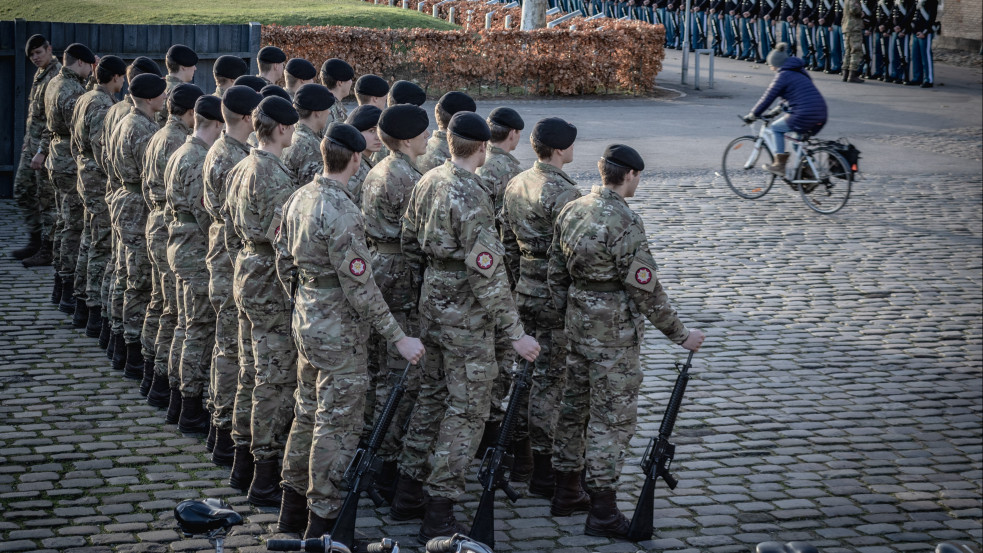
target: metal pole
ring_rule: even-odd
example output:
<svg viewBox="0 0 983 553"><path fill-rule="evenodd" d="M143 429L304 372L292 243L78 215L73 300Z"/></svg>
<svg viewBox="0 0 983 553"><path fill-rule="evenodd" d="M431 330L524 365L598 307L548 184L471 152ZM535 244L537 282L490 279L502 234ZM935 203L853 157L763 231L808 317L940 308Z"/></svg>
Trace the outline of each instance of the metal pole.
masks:
<svg viewBox="0 0 983 553"><path fill-rule="evenodd" d="M691 10L692 0L686 0L684 16L685 17L684 21L683 52L681 75L681 83L686 85L687 77L687 73L690 48L691 16Z"/></svg>

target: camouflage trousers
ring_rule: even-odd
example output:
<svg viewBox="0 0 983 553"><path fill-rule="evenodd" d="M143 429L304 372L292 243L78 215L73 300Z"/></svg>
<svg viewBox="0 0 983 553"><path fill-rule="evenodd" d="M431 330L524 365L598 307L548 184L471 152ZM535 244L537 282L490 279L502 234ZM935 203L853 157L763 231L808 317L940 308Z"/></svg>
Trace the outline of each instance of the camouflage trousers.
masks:
<svg viewBox="0 0 983 553"><path fill-rule="evenodd" d="M39 233L51 237L55 216L55 198L54 189L50 181L49 173L45 170L32 170L30 164L35 151L31 149L22 152L14 182L14 192L17 204L24 219L26 229L30 234Z"/></svg>
<svg viewBox="0 0 983 553"><path fill-rule="evenodd" d="M863 63L863 44L864 38L862 29L844 33L843 69L850 71L858 71Z"/></svg>
<svg viewBox="0 0 983 553"><path fill-rule="evenodd" d="M170 387L177 388L181 386L180 369L180 347L172 347L175 342L176 331L183 333L183 329L177 331L178 305L178 288L174 274L169 265L167 258L168 230L167 223L171 216L169 210L159 206L149 213L145 230L152 276L152 288L143 327L143 335L153 337L155 345L151 351L154 359L154 371L156 375L166 376Z"/></svg>
<svg viewBox="0 0 983 553"><path fill-rule="evenodd" d="M199 275L185 278L179 273L176 280L179 294L178 311L178 327L184 329L184 336L180 346L180 387L183 397L194 397L204 395L210 378L211 349L214 344L215 314L208 297L208 279ZM176 331L174 343L175 348L179 348L178 335Z"/></svg>
<svg viewBox="0 0 983 553"><path fill-rule="evenodd" d="M53 267L64 278L74 279L83 227L83 217L84 211L81 197L78 192L76 174L50 172L49 175L54 189L56 209L56 219L53 233L54 253ZM76 294L81 291L76 288Z"/></svg>
<svg viewBox="0 0 983 553"><path fill-rule="evenodd" d="M375 403L370 407L366 405L366 411L372 413L367 433L363 431L363 438L368 439L375 422L379 420L392 389L401 376L407 363L399 353L394 343L388 343L382 335L372 330L368 346L370 366L374 363L379 369L379 377L374 382L370 380L369 385L375 387L374 394L366 393L366 398L373 397ZM387 461L396 461L402 449L402 440L406 432L406 427L418 396L420 383L419 367L410 368L405 385L406 390L397 409L392 423L386 434L379 451L380 457ZM419 318L417 313L408 313L404 311L397 311L392 313L397 322L407 335L417 335L419 326Z"/></svg>
<svg viewBox="0 0 983 553"><path fill-rule="evenodd" d="M235 405L240 372L239 357L239 312L235 304L232 293L233 270L227 254L223 252L213 260L208 260L209 277L208 292L210 302L215 316L214 341L211 352L210 373L210 397L212 412L212 424L219 429L230 429L233 424L233 409ZM249 379L248 395L250 399L245 405L248 409L245 424L245 434L234 433L238 445L247 445L251 439L248 429L253 377ZM210 230L209 244L214 244L212 235L216 232L214 223ZM223 231L219 227L218 234ZM219 236L224 242L224 237Z"/></svg>
<svg viewBox="0 0 983 553"><path fill-rule="evenodd" d="M282 457L292 415L297 374L296 359L297 352L290 331L291 312L288 298L276 278L275 259L271 253L257 253L244 250L237 257L233 285L233 292L236 304L240 311L240 354L245 351L243 344L248 340L251 344L252 364L255 368L251 402L251 413L249 426L251 434L251 450L256 460L278 459ZM240 393L237 389L236 412L240 410L239 397ZM240 388L243 387L242 371L240 371Z"/></svg>
<svg viewBox="0 0 983 553"><path fill-rule="evenodd" d="M331 351L305 347L301 337L296 340L298 353L297 386L294 416L286 446L282 473L283 485L307 496L311 512L325 518L336 518L346 492L342 491L341 484L344 473L352 459L358 442L368 380L366 369L366 347L360 344L348 351Z"/></svg>
<svg viewBox="0 0 983 553"><path fill-rule="evenodd" d="M141 335L152 288L152 272L148 254L145 230L148 210L141 193L135 190L127 190L117 198L118 220L120 241L119 256L120 276L125 286L123 294L122 319L125 343L129 344L141 341L143 357L153 357L155 336ZM122 285L118 279L117 286Z"/></svg>
<svg viewBox="0 0 983 553"><path fill-rule="evenodd" d="M423 342L429 353L420 373L420 390L407 433L403 441L403 451L400 457L400 471L414 479L426 481L431 495L455 500L464 490L466 473L476 451L490 408L492 386L496 373L494 326L472 329L442 326L423 317L421 321Z"/></svg>
<svg viewBox="0 0 983 553"><path fill-rule="evenodd" d="M125 288L125 256L121 254L122 250L119 215L120 196L124 193L118 190L108 192L106 196L111 226L110 243L110 257L102 280L103 305L104 315L109 316L111 320L111 328L114 333L122 332L123 300Z"/></svg>
<svg viewBox="0 0 983 553"><path fill-rule="evenodd" d="M555 312L549 299L516 294L517 309L526 333L536 337L542 349L533 366L529 397L528 420L528 432L533 452L548 455L552 453L555 430L564 388L566 384L566 360L568 347L568 340L563 330L562 315Z"/></svg>
<svg viewBox="0 0 983 553"><path fill-rule="evenodd" d="M567 360L568 379L557 429L553 457L554 468L559 471L581 471L586 457L588 487L597 490L610 490L615 488L623 466L624 457L635 430L637 415L637 399L642 376L639 360L640 349L638 345L612 348L591 346L571 342Z"/></svg>
<svg viewBox="0 0 983 553"><path fill-rule="evenodd" d="M76 286L79 287L79 278L82 277L82 289L88 307L103 306L102 283L111 250L111 227L109 211L105 196L106 175L100 171L90 169L79 173L78 189L82 197L84 212L83 228L76 273Z"/></svg>

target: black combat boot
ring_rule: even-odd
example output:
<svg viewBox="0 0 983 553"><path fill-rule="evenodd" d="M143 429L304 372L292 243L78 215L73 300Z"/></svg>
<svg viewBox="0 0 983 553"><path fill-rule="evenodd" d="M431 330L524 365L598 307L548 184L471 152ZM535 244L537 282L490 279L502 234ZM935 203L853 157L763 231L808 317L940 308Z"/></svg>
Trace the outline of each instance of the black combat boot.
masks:
<svg viewBox="0 0 983 553"><path fill-rule="evenodd" d="M114 339L115 337L112 359L112 368L117 371L123 371L125 368L127 357L127 349L123 332L114 333Z"/></svg>
<svg viewBox="0 0 983 553"><path fill-rule="evenodd" d="M26 245L12 252L12 256L16 259L22 261L36 254L41 248L41 232L35 232L30 234L28 241Z"/></svg>
<svg viewBox="0 0 983 553"><path fill-rule="evenodd" d="M151 359L150 366L150 373L151 384L147 396L147 403L152 406L159 409L165 409L169 407L170 401L170 389L166 375L156 375L153 371L153 362ZM145 364L144 381L147 379L146 366Z"/></svg>
<svg viewBox="0 0 983 553"><path fill-rule="evenodd" d="M210 414L204 408L202 402L202 396L199 395L195 396L188 396L182 397L182 404L178 424L179 431L186 435L192 435L200 437L204 437L209 433L210 419Z"/></svg>
<svg viewBox="0 0 983 553"><path fill-rule="evenodd" d="M304 539L320 538L331 531L335 525L336 519L326 519L319 516L312 512L309 512L309 516L304 534Z"/></svg>
<svg viewBox="0 0 983 553"><path fill-rule="evenodd" d="M144 357L143 373L139 389L140 396L149 397L154 378L154 357ZM148 403L155 407L165 408L167 404L159 405L151 403L148 398ZM166 398L162 399L158 398L155 402L159 403L164 402Z"/></svg>
<svg viewBox="0 0 983 553"><path fill-rule="evenodd" d="M306 496L293 490L292 488L284 486L278 521L277 531L281 533L302 534L308 526L308 515L309 515ZM328 527L328 532L332 529Z"/></svg>
<svg viewBox="0 0 983 553"><path fill-rule="evenodd" d="M33 255L23 260L22 263L25 268L29 268L41 266L50 266L53 261L53 245L51 241L46 240L42 240L42 244L40 250Z"/></svg>
<svg viewBox="0 0 983 553"><path fill-rule="evenodd" d="M218 429L216 432L215 446L212 452L212 462L217 465L230 467L234 464L235 445L231 435L231 429Z"/></svg>
<svg viewBox="0 0 983 553"><path fill-rule="evenodd" d="M138 380L142 378L144 365L144 359L142 353L142 345L140 341L126 344L126 361L123 374L124 378Z"/></svg>
<svg viewBox="0 0 983 553"><path fill-rule="evenodd" d="M182 408L182 399L179 387L170 387L169 400L165 417L165 423L170 424L177 424L180 419Z"/></svg>
<svg viewBox="0 0 983 553"><path fill-rule="evenodd" d="M427 505L425 514L418 537L422 544L435 537L459 534L466 535L469 531L457 521L453 512L454 504L452 499L440 497L432 497Z"/></svg>
<svg viewBox="0 0 983 553"><path fill-rule="evenodd" d="M74 284L73 277L66 278L62 277L62 292L58 306L58 310L66 314L71 315L75 313L77 302L74 293Z"/></svg>
<svg viewBox="0 0 983 553"><path fill-rule="evenodd" d="M107 357L111 359L111 352L108 348L112 335L110 321L108 317L101 317L101 329L98 338L98 345L100 349L107 351Z"/></svg>
<svg viewBox="0 0 983 553"><path fill-rule="evenodd" d="M514 461L510 478L510 482L528 482L532 474L534 465L530 439L526 437L513 442L513 449Z"/></svg>
<svg viewBox="0 0 983 553"><path fill-rule="evenodd" d="M255 465L253 479L246 497L250 504L260 507L268 506L272 507L279 506L282 500L281 477L279 462L277 459L255 460Z"/></svg>
<svg viewBox="0 0 983 553"><path fill-rule="evenodd" d="M229 481L229 486L243 492L247 492L253 478L254 472L254 460L249 445L240 445L234 447L234 458Z"/></svg>
<svg viewBox="0 0 983 553"><path fill-rule="evenodd" d="M428 498L423 488L423 482L415 480L400 472L397 481L396 490L391 504L390 519L397 521L404 521L422 518L425 514Z"/></svg>
<svg viewBox="0 0 983 553"><path fill-rule="evenodd" d="M543 497L552 498L555 486L555 480L551 462L551 455L534 453L533 458L534 464L532 477L528 489L531 494L538 495Z"/></svg>
<svg viewBox="0 0 983 553"><path fill-rule="evenodd" d="M590 497L581 486L581 471L555 471L556 484L554 493L551 503L550 511L553 516L569 516L576 512L587 512L590 508Z"/></svg>
<svg viewBox="0 0 983 553"><path fill-rule="evenodd" d="M210 453L214 450L217 430L214 426L210 426L207 437L205 443L206 450Z"/></svg>
<svg viewBox="0 0 983 553"><path fill-rule="evenodd" d="M593 536L627 539L630 522L618 508L616 504L616 490L597 490L590 492L590 509L585 524L585 534Z"/></svg>
<svg viewBox="0 0 983 553"><path fill-rule="evenodd" d="M60 275L56 272L54 276L54 280L53 287L50 299L51 303L56 305L60 304L62 296L63 290L63 283Z"/></svg>
<svg viewBox="0 0 983 553"><path fill-rule="evenodd" d="M75 309L73 313L72 323L73 327L77 329L86 328L88 324L89 314L89 309L84 299L76 298Z"/></svg>
<svg viewBox="0 0 983 553"><path fill-rule="evenodd" d="M90 338L100 338L103 325L103 319L101 315L101 306L96 305L88 308L88 316L87 323L85 327L85 335Z"/></svg>

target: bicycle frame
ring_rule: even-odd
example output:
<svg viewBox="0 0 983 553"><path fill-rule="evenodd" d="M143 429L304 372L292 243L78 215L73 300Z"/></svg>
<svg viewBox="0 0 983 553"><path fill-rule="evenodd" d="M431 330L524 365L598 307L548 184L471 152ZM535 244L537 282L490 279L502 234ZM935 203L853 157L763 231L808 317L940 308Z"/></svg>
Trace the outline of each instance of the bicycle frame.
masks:
<svg viewBox="0 0 983 553"><path fill-rule="evenodd" d="M789 137L790 143L790 156L786 166L786 171L783 179L790 184L813 184L818 183L819 172L811 156L805 150L803 141L793 137ZM743 168L750 169L756 164L759 157L762 142L766 144L772 153L777 151L777 138L771 129L770 120L760 119L752 123L752 130L757 125L755 146ZM795 179L795 171L804 152L806 157L806 162L816 178L812 179Z"/></svg>

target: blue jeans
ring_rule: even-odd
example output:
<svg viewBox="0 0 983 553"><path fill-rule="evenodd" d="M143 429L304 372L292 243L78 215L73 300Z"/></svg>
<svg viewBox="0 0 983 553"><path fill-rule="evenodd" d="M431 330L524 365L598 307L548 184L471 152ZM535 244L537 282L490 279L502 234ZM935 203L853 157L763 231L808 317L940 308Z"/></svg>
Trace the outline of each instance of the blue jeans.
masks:
<svg viewBox="0 0 983 553"><path fill-rule="evenodd" d="M789 116L785 115L772 122L769 128L774 135L775 139L775 155L785 153L785 146L784 137L786 133L791 132L791 128L787 122Z"/></svg>

